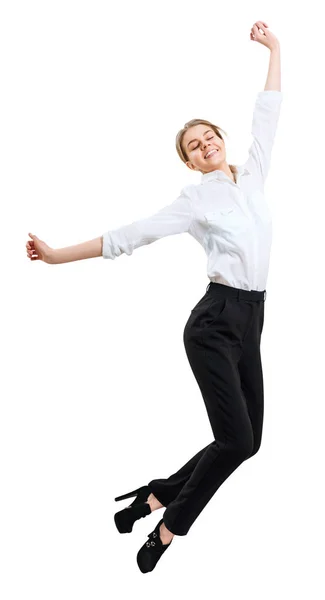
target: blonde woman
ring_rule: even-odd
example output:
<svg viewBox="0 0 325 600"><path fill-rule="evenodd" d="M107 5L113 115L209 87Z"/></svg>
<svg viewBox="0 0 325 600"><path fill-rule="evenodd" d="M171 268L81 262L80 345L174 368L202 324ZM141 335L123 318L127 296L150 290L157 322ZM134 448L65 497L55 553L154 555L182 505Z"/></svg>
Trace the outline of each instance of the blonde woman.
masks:
<svg viewBox="0 0 325 600"><path fill-rule="evenodd" d="M188 232L204 247L208 260L207 271L210 282L204 295L192 310L184 329L184 341L187 357L203 398L213 434L213 441L201 450L168 479L154 479L148 484L114 499L120 500L136 496L132 504L115 514L115 523L120 533L131 532L135 521L160 508L166 507L163 516L137 554L137 563L143 574L153 570L162 554L169 548L174 536L186 535L193 523L220 486L241 463L256 454L261 444L264 401L260 343L264 319L264 307L271 242L271 218L264 197L264 186L268 173L282 99L280 88L280 47L278 39L269 31L267 24L258 20L251 29L250 39L266 46L270 51L270 62L265 89L257 94L252 123L253 141L248 151L248 159L242 166L228 165L226 158L226 150L221 128L204 119L192 119L176 135L176 148L179 156L189 169L201 172L201 184L184 186L176 200L152 216L105 233L100 237L78 245L60 249L52 249L32 233L26 245L28 258L54 264L102 256L112 260L124 253L131 255L135 249L166 236Z"/></svg>

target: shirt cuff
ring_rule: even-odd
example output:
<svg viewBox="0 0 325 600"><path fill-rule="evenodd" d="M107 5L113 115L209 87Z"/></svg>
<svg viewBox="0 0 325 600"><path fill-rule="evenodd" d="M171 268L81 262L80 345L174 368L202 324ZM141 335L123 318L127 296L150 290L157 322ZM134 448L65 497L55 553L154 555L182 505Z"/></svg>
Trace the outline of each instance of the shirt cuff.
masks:
<svg viewBox="0 0 325 600"><path fill-rule="evenodd" d="M283 98L283 92L278 90L266 90L259 92L257 96L257 100L260 100L265 104L271 107L275 104L280 104Z"/></svg>
<svg viewBox="0 0 325 600"><path fill-rule="evenodd" d="M102 257L106 259L110 259L114 260L115 256L113 255L109 232L102 233L103 237Z"/></svg>

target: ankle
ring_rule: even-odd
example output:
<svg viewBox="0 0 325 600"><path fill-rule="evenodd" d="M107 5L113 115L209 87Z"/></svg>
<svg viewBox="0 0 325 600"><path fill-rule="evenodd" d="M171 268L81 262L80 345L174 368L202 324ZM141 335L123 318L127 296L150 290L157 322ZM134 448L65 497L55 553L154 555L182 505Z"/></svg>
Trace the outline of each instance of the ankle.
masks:
<svg viewBox="0 0 325 600"><path fill-rule="evenodd" d="M146 501L149 505L151 509L151 512L154 512L153 511L163 507L163 506L154 495L154 494L151 493L147 499L147 501Z"/></svg>
<svg viewBox="0 0 325 600"><path fill-rule="evenodd" d="M160 538L163 544L165 544L170 543L170 542L173 538L175 534L168 530L164 523L164 521L160 526L159 530L160 536Z"/></svg>

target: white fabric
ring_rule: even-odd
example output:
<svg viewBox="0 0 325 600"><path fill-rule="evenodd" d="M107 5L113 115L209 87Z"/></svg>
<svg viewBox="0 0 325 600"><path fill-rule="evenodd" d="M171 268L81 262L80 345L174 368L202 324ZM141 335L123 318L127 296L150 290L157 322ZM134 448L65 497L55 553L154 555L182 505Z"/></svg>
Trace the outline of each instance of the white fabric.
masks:
<svg viewBox="0 0 325 600"><path fill-rule="evenodd" d="M271 156L283 95L281 91L267 90L258 93L254 109L252 124L253 141L248 151L248 160L242 165L237 166L236 184L222 171L218 169L201 175L201 183L184 186L176 200L151 216L103 234L103 258L114 259L124 253L130 255L137 248L167 236L186 232L193 236L203 247L207 255L207 274L210 280L241 289L262 291L266 289L272 234L271 216L264 195L264 185L270 168Z"/></svg>

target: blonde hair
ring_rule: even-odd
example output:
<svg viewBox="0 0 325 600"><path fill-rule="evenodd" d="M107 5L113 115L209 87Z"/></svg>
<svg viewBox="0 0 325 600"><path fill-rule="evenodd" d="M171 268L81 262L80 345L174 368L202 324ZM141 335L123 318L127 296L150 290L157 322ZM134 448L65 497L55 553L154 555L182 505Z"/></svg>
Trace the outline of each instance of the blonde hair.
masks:
<svg viewBox="0 0 325 600"><path fill-rule="evenodd" d="M186 123L182 129L177 133L176 138L176 149L178 154L182 161L186 164L187 161L189 161L189 158L185 151L182 147L183 138L185 133L192 127L196 125L203 124L209 126L216 134L220 139L224 141L224 139L221 134L221 130L227 137L227 133L221 128L215 125L208 120L200 119L192 119ZM236 165L228 165L233 174L237 172Z"/></svg>

